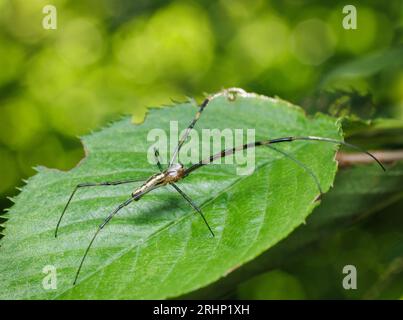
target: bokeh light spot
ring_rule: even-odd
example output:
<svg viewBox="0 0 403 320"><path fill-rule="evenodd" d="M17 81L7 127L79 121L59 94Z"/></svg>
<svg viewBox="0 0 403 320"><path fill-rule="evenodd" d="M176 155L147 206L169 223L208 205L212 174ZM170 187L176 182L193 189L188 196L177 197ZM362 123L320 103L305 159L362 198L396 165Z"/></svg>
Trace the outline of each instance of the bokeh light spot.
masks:
<svg viewBox="0 0 403 320"><path fill-rule="evenodd" d="M327 24L321 20L317 19L310 19L299 23L293 32L291 40L291 45L293 53L302 63L310 65L319 65L329 58L333 54L336 41L334 34Z"/></svg>

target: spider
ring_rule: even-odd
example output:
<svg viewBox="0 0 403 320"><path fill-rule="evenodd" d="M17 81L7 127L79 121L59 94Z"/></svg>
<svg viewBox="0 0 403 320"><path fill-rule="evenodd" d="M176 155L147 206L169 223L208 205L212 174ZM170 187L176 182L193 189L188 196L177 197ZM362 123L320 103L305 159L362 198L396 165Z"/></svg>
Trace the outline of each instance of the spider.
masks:
<svg viewBox="0 0 403 320"><path fill-rule="evenodd" d="M246 95L246 92L241 89L235 88L230 88L210 96L205 99L201 104L194 118L189 125L180 139L177 145L166 169L163 168L159 159L159 153L158 149L154 149L154 153L159 172L152 175L139 187L132 192L129 198L114 209L104 220L98 227L86 249L76 272L73 284L76 283L84 262L93 243L100 232L121 209L127 206L134 201L138 201L146 194L160 187L170 185L177 191L200 216L203 220L212 236L214 237L214 233L202 211L196 203L184 192L179 188L176 182L180 181L199 168L212 163L218 159L232 155L237 152L251 148L266 146L287 157L305 170L313 179L320 193L323 193L318 179L311 169L301 162L292 156L272 146L274 144L300 140L326 142L343 145L357 150L366 154L377 162L384 171L386 170L380 161L373 155L357 146L342 141L324 137L310 136L291 136L253 142L226 149L186 168L178 160L178 155L183 145L209 102L218 96L224 95L230 100L234 100L237 94ZM59 227L63 217L71 201L78 189L86 187L99 186L108 186L124 184L142 181L137 179L126 179L128 180L111 181L94 183L90 182L81 183L77 185L71 194L58 220L55 232L55 237L57 237Z"/></svg>

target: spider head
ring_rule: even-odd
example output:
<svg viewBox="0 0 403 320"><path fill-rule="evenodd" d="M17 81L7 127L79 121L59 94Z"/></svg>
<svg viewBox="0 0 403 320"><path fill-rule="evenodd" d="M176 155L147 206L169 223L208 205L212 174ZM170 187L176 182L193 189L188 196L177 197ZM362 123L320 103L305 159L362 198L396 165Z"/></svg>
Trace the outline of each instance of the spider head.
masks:
<svg viewBox="0 0 403 320"><path fill-rule="evenodd" d="M177 181L183 177L185 171L184 166L180 163L174 163L176 164L172 164L166 171L166 178L169 182L173 182Z"/></svg>

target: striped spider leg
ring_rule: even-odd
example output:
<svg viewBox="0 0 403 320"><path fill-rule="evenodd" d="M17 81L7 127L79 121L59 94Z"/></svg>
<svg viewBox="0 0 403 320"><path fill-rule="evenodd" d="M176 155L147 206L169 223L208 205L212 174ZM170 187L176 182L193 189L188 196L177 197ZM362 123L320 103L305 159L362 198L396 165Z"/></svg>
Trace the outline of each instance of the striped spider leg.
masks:
<svg viewBox="0 0 403 320"><path fill-rule="evenodd" d="M87 182L81 183L76 185L67 202L58 220L55 231L55 237L57 237L61 221L64 216L69 205L77 191L82 188L100 186L112 186L131 183L144 181L146 179L126 179L124 180L113 181L99 182Z"/></svg>
<svg viewBox="0 0 403 320"><path fill-rule="evenodd" d="M278 149L274 149L271 145L272 144L297 141L301 140L310 141L317 141L343 145L350 148L357 150L366 154L374 160L381 167L384 172L386 169L383 165L374 155L367 151L355 145L339 140L329 138L313 136L288 136L290 137L285 137L259 141L245 144L236 147L225 149L220 152L213 155L206 159L204 159L186 169L183 177L187 176L192 172L201 167L212 163L216 160L224 157L232 155L236 152L249 149L254 148L261 146L265 146L270 147L274 150L278 151L289 157L293 160L297 160L284 152ZM296 164L303 165L299 160ZM304 165L303 168L308 170L308 168ZM318 182L317 177L314 181ZM311 170L309 173L313 173Z"/></svg>

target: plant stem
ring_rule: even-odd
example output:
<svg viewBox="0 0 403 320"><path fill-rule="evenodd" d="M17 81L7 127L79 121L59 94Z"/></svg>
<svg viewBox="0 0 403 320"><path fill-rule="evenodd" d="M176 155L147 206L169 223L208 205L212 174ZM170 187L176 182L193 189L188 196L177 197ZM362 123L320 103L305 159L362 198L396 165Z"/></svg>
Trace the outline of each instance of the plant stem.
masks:
<svg viewBox="0 0 403 320"><path fill-rule="evenodd" d="M346 167L357 164L366 164L373 163L374 160L366 155L361 153L347 153L339 151L336 156L338 162L340 167ZM370 151L380 162L385 163L392 163L403 159L403 150L379 150L377 151Z"/></svg>

